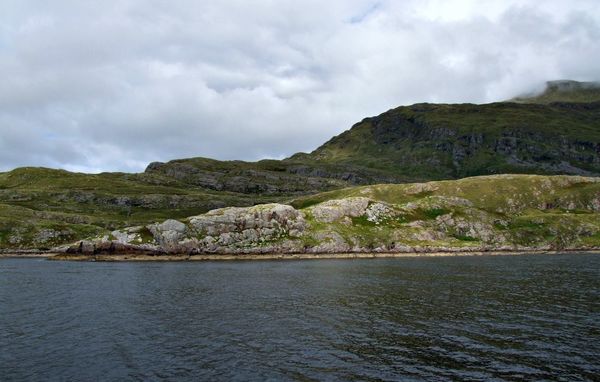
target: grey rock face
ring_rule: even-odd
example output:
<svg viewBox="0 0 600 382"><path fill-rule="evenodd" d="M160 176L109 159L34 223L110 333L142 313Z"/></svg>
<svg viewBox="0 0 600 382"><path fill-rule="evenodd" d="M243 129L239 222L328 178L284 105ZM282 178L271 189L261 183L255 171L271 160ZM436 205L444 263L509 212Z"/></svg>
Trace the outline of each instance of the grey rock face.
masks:
<svg viewBox="0 0 600 382"><path fill-rule="evenodd" d="M376 224L379 224L384 222L388 219L396 215L396 211L392 207L385 203L378 202L370 204L366 209L365 213L367 220Z"/></svg>
<svg viewBox="0 0 600 382"><path fill-rule="evenodd" d="M443 215L436 218L436 222L439 227L446 232L449 232L456 235L478 239L485 243L503 244L507 242L506 238L495 229L492 221L485 215L481 213L477 214L473 212L473 215L467 218L463 217L457 217L450 214Z"/></svg>
<svg viewBox="0 0 600 382"><path fill-rule="evenodd" d="M236 253L245 252L254 253L284 251L289 252L296 252L301 250L301 244L293 240L302 236L307 226L303 214L290 206L278 204L268 204L249 207L232 207L214 210L202 215L189 218L187 224L171 219L159 224L153 224L146 227L153 237L153 243L144 243L141 248L174 253L191 253L195 252L218 253ZM136 227L112 232L116 242L125 245L139 245L143 241L139 233L144 227Z"/></svg>
<svg viewBox="0 0 600 382"><path fill-rule="evenodd" d="M327 201L311 208L310 210L317 221L329 223L339 220L345 216L352 217L357 217L363 215L369 204L370 199L363 197L352 197L343 199Z"/></svg>
<svg viewBox="0 0 600 382"><path fill-rule="evenodd" d="M168 250L176 248L179 246L179 242L184 236L187 229L186 225L178 221L170 219L160 224L155 224L147 226L148 229L152 234L159 245Z"/></svg>
<svg viewBox="0 0 600 382"><path fill-rule="evenodd" d="M186 225L176 220L170 219L167 220L163 222L164 223L159 224L157 228L161 231L174 231L178 233L184 233L186 230Z"/></svg>
<svg viewBox="0 0 600 382"><path fill-rule="evenodd" d="M122 230L116 230L111 232L111 234L115 239L116 242L122 244L142 244L144 240L143 241L142 232L148 228L141 226L136 226L134 227L129 227Z"/></svg>
<svg viewBox="0 0 600 382"><path fill-rule="evenodd" d="M34 239L34 243L43 245L44 244L51 243L52 241L62 237L67 237L73 234L73 232L67 229L63 230L46 229L42 229L36 233Z"/></svg>
<svg viewBox="0 0 600 382"><path fill-rule="evenodd" d="M350 251L351 247L338 233L334 232L327 232L325 233L320 233L316 235L316 239L318 240L319 244L311 248L311 252L316 253L339 253L346 252Z"/></svg>
<svg viewBox="0 0 600 382"><path fill-rule="evenodd" d="M480 197L470 179L443 195L435 195L435 186L373 186L358 189L358 194L365 196L330 200L299 210L289 205L277 204L222 208L181 221L171 219L144 227L133 227L112 232L93 244L93 251L107 251L113 254L119 250L179 254L198 254L325 253L348 252L352 253L458 251L563 248L584 248L600 231L600 224L595 215L600 207L597 185L599 181L594 178L570 177L546 179L508 175L490 177L482 181L511 182L505 198L488 201ZM387 201L374 200L378 195L388 195ZM532 185L527 188L521 183L527 179ZM531 215L531 209L538 209L541 213ZM557 209L564 211L548 213L544 211ZM396 198L392 192L400 193Z"/></svg>
<svg viewBox="0 0 600 382"><path fill-rule="evenodd" d="M238 208L234 207L214 210L206 214L190 218L190 225L193 229L201 248L211 251L217 250L219 246L225 246L250 247L282 239L300 237L306 228L306 223L302 214L291 206L279 204L267 204L245 208Z"/></svg>

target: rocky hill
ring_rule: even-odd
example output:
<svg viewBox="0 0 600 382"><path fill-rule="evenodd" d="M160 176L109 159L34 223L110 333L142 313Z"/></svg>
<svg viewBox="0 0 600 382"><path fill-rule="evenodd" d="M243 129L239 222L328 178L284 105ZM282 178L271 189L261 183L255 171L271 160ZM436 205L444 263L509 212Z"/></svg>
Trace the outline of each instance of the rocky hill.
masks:
<svg viewBox="0 0 600 382"><path fill-rule="evenodd" d="M597 176L600 172L600 84L572 81L552 81L543 93L527 98L517 98L511 101L479 105L471 104L419 104L395 108L375 117L365 119L310 153L298 153L282 161L240 162L221 162L198 158L151 164L145 173L165 175L186 183L214 189L248 193L309 193L322 189L339 187L340 181L350 185L453 179L471 176L505 173L558 174Z"/></svg>
<svg viewBox="0 0 600 382"><path fill-rule="evenodd" d="M295 200L290 204L267 204L245 208L231 207L213 210L207 213L179 220L170 219L163 222L117 230L91 241L82 242L68 249L64 257L154 255L174 254L179 255L217 254L242 255L268 253L352 253L397 252L584 249L600 248L600 179L567 176L498 175L458 180L411 184L378 185L349 188Z"/></svg>
<svg viewBox="0 0 600 382"><path fill-rule="evenodd" d="M0 250L47 248L127 226L143 225L166 218L177 219L200 214L219 207L242 207L265 203L284 203L299 197L358 185L417 182L506 173L598 176L600 172L600 96L597 84L564 81L549 83L545 92L528 98L520 98L512 101L480 105L468 104L420 104L399 107L375 117L367 118L310 153L299 153L283 160L265 160L257 162L225 161L197 158L151 163L143 174L108 173L91 175L41 168L21 168L0 174Z"/></svg>
<svg viewBox="0 0 600 382"><path fill-rule="evenodd" d="M143 224L169 217L179 218L230 205L249 205L271 201L258 195L252 196L187 187L171 179L164 179L157 176L149 177L143 174L106 173L102 174L83 174L43 168L21 168L0 174L0 250L27 249L33 248L44 249L128 225Z"/></svg>
<svg viewBox="0 0 600 382"><path fill-rule="evenodd" d="M375 117L365 119L349 130L333 138L309 155L295 155L292 160L302 160L312 163L336 163L350 166L354 164L374 169L396 180L425 180L454 179L471 176L505 173L565 174L596 176L600 173L600 102L586 103L562 103L538 104L500 103L481 105L462 104L458 105L421 104L397 108Z"/></svg>

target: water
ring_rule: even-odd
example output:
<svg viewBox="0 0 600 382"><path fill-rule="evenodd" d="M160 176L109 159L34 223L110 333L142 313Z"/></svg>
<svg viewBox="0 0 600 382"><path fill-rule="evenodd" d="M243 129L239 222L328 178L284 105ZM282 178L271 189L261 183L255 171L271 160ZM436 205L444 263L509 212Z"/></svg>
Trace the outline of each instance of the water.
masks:
<svg viewBox="0 0 600 382"><path fill-rule="evenodd" d="M271 261L175 263L97 263L53 262L36 259L0 259L0 381L96 380L432 380L600 380L600 255L573 255L546 255L356 260Z"/></svg>

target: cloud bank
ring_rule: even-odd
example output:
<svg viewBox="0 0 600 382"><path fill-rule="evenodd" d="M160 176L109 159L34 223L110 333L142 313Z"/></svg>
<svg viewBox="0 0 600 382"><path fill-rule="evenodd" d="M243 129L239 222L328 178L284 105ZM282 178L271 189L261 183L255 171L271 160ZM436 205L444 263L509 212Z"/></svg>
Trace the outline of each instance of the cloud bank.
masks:
<svg viewBox="0 0 600 382"><path fill-rule="evenodd" d="M47 166L79 171L141 171L150 161L199 156L227 159L283 158L299 151L309 151L368 115L375 115L398 105L420 102L488 102L506 99L533 89L552 79L600 80L600 4L596 1L387 1L345 0L333 1L241 0L199 1L116 0L101 2L57 0L51 2L4 0L0 24L0 171L20 166Z"/></svg>

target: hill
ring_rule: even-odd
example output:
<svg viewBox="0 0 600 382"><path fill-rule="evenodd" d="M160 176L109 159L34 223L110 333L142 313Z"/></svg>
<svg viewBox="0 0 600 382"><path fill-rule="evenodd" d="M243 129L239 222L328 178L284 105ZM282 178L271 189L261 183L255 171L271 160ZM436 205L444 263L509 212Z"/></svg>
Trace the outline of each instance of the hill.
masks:
<svg viewBox="0 0 600 382"><path fill-rule="evenodd" d="M187 183L213 188L247 192L275 193L279 190L285 191L312 192L323 186L336 187L330 179L342 180L350 185L452 179L473 176L504 173L561 174L596 176L600 175L600 88L593 83L581 83L573 81L550 81L545 92L536 97L481 105L471 104L418 104L398 107L375 117L366 118L310 153L298 153L282 161L240 162L218 162L197 158L150 164L145 173L166 175ZM298 181L295 175L307 176L320 181L308 187ZM286 185L283 189L274 179L281 178ZM230 181L232 172L236 175L234 184Z"/></svg>
<svg viewBox="0 0 600 382"><path fill-rule="evenodd" d="M138 255L204 255L208 254L237 255L260 254L410 252L453 251L578 250L600 248L600 179L567 176L497 175L457 180L410 184L376 185L349 188L298 199L289 205L269 204L243 208L229 207L181 220L168 220L160 223L114 231L101 238L69 248L67 256L109 256L114 259Z"/></svg>
<svg viewBox="0 0 600 382"><path fill-rule="evenodd" d="M365 119L310 153L299 153L283 160L265 160L256 162L220 161L204 158L194 158L152 163L140 174L109 173L97 174L82 174L43 168L22 168L0 174L0 249L46 248L126 226L149 223L166 218L178 219L226 206L250 206L261 203L286 202L304 195L368 184L420 182L505 173L598 176L600 172L600 102L594 95L598 90L590 83L563 82L549 83L547 91L533 98L481 105L467 104L419 104L395 108L378 116Z"/></svg>
<svg viewBox="0 0 600 382"><path fill-rule="evenodd" d="M455 179L469 176L508 173L566 174L596 176L600 173L600 102L579 104L573 103L530 104L500 103L481 105L464 104L458 105L421 104L396 108L373 118L367 118L347 131L335 137L308 155L300 154L290 160L302 160L315 165L319 163L334 163L367 167L398 181L412 181Z"/></svg>
<svg viewBox="0 0 600 382"><path fill-rule="evenodd" d="M142 174L107 173L99 174L84 174L44 168L21 168L0 174L0 249L50 248L56 245L132 224L142 224L169 217L180 218L220 207L232 205L250 205L271 200L257 195L251 196L186 187L173 180Z"/></svg>

